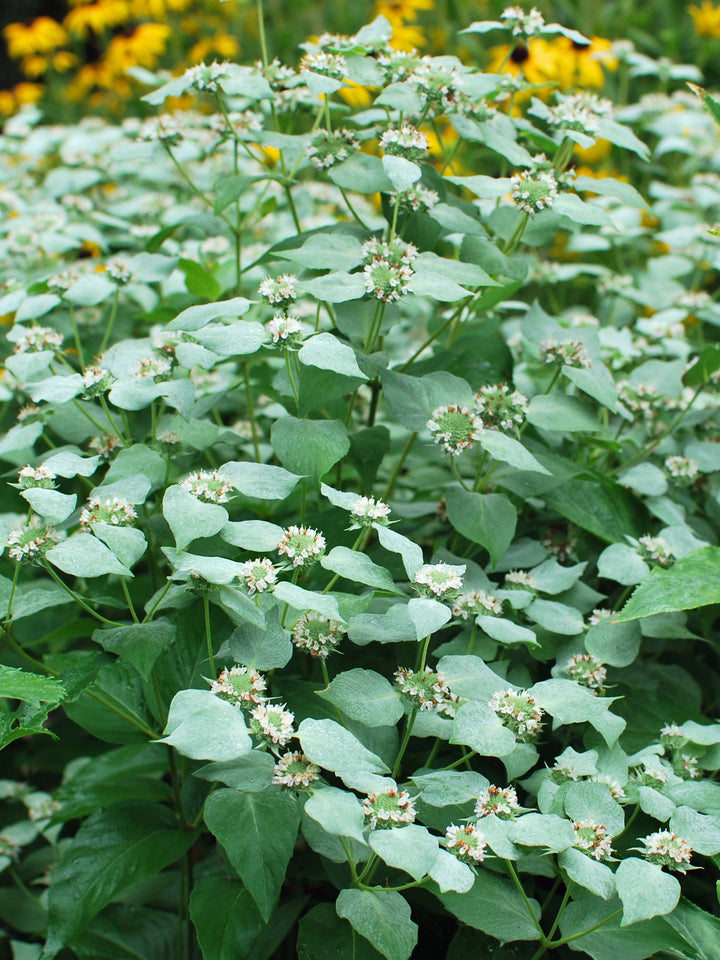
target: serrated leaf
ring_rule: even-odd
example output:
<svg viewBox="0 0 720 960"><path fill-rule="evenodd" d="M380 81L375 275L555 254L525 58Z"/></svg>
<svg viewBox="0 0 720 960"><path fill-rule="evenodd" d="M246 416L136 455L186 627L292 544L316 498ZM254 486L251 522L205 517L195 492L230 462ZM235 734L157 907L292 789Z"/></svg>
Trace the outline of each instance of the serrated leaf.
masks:
<svg viewBox="0 0 720 960"><path fill-rule="evenodd" d="M44 676L0 664L0 697L23 700L38 708L42 702L53 704L61 703L65 696L65 688L59 680L51 676Z"/></svg>
<svg viewBox="0 0 720 960"><path fill-rule="evenodd" d="M654 568L650 574L635 590L617 617L620 622L639 619L661 613L689 610L720 602L720 547L708 546L693 551L677 561L668 569Z"/></svg>

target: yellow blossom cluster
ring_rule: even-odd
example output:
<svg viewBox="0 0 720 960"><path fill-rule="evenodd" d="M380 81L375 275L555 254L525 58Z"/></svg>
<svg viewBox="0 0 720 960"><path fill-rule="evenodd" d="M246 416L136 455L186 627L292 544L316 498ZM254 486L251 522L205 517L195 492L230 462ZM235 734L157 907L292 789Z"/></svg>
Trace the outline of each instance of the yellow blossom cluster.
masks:
<svg viewBox="0 0 720 960"><path fill-rule="evenodd" d="M64 15L38 17L29 23L10 23L2 31L8 56L17 62L24 80L11 90L0 91L0 116L13 114L23 104L41 100L51 85L63 101L112 112L122 111L123 103L138 90L127 72L132 66L153 70L161 67L178 68L211 58L233 58L241 52L233 23L244 0L82 0L65 0L67 9ZM87 49L97 49L100 53L95 59L87 60ZM181 37L191 37L195 41L190 45L182 42Z"/></svg>

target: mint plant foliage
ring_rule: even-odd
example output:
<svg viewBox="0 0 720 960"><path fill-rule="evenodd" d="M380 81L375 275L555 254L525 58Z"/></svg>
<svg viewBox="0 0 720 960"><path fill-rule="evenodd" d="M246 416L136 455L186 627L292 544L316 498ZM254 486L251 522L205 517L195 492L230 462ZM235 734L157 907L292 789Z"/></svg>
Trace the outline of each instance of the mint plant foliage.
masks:
<svg viewBox="0 0 720 960"><path fill-rule="evenodd" d="M629 103L536 88L452 57L402 56L390 46L391 26L380 17L352 37L320 36L297 65L202 64L148 91L146 119L49 126L33 107L8 120L0 137L3 358L0 617L0 956L4 958L299 958L522 957L717 957L720 808L716 639L720 449L716 283L717 103L707 92L648 92ZM580 33L518 13L471 25L464 40L478 53L488 31L559 34L583 45ZM598 143L610 153L615 175L597 178L579 160Z"/></svg>

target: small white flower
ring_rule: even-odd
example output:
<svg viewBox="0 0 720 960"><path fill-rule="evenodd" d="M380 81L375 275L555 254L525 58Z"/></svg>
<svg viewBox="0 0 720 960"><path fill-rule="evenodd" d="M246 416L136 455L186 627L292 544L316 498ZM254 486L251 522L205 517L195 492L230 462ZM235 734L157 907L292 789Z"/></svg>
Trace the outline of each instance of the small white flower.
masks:
<svg viewBox="0 0 720 960"><path fill-rule="evenodd" d="M424 564L415 572L414 583L418 588L421 595L449 599L453 598L456 591L462 589L463 581L461 575L463 571L457 567L442 562L435 564Z"/></svg>
<svg viewBox="0 0 720 960"><path fill-rule="evenodd" d="M672 565L674 558L671 547L663 537L650 535L639 538L638 542L641 548L641 555L644 559L653 561L662 567L667 567Z"/></svg>
<svg viewBox="0 0 720 960"><path fill-rule="evenodd" d="M527 571L519 570L511 570L504 577L506 587L515 588L519 587L523 589L533 590L537 588L531 573Z"/></svg>
<svg viewBox="0 0 720 960"><path fill-rule="evenodd" d="M420 672L405 668L399 668L394 675L394 679L402 694L408 698L420 711L432 711L454 717L458 701L458 697L450 691L445 675L440 671L434 671L427 665L424 671Z"/></svg>
<svg viewBox="0 0 720 960"><path fill-rule="evenodd" d="M674 478L679 478L688 480L692 480L696 478L699 471L698 464L693 460L689 458L681 456L671 456L665 459L665 467Z"/></svg>
<svg viewBox="0 0 720 960"><path fill-rule="evenodd" d="M485 835L473 824L469 823L461 826L453 825L448 826L442 844L455 855L458 859L471 864L479 863L484 861L487 842Z"/></svg>
<svg viewBox="0 0 720 960"><path fill-rule="evenodd" d="M360 522L360 526L368 526L376 521L384 526L392 509L384 501L370 497L370 498L363 496L356 500L350 511L353 518L357 518Z"/></svg>
<svg viewBox="0 0 720 960"><path fill-rule="evenodd" d="M434 442L440 445L446 453L456 456L465 450L473 447L476 441L480 439L483 426L482 420L467 407L455 404L440 406L434 409L426 425L432 434Z"/></svg>
<svg viewBox="0 0 720 960"><path fill-rule="evenodd" d="M14 353L40 352L45 349L58 350L62 347L63 336L51 327L36 326L24 329L14 342Z"/></svg>
<svg viewBox="0 0 720 960"><path fill-rule="evenodd" d="M613 799L620 800L624 799L626 795L623 786L617 781L608 775L604 774L597 774L589 778L591 782L600 783L607 786Z"/></svg>
<svg viewBox="0 0 720 960"><path fill-rule="evenodd" d="M279 785L291 788L300 788L307 787L314 781L319 780L320 767L313 763L301 752L287 752L280 757L274 768L273 783Z"/></svg>
<svg viewBox="0 0 720 960"><path fill-rule="evenodd" d="M302 337L302 326L300 321L292 317L286 316L275 316L265 324L265 329L270 336L273 344L277 344L284 345L290 343L297 343Z"/></svg>
<svg viewBox="0 0 720 960"><path fill-rule="evenodd" d="M324 536L315 529L304 526L292 525L285 530L277 547L279 553L291 559L293 567L302 566L307 561L311 561L324 553L326 544Z"/></svg>
<svg viewBox="0 0 720 960"><path fill-rule="evenodd" d="M18 482L22 489L37 488L46 488L51 489L55 487L54 481L57 475L44 464L34 468L29 465L21 468L18 474Z"/></svg>
<svg viewBox="0 0 720 960"><path fill-rule="evenodd" d="M619 615L617 611L607 608L595 608L588 619L589 626L595 626L600 623L615 619Z"/></svg>
<svg viewBox="0 0 720 960"><path fill-rule="evenodd" d="M179 486L200 500L212 503L223 503L228 501L233 488L233 483L216 471L201 471L192 474L181 481Z"/></svg>
<svg viewBox="0 0 720 960"><path fill-rule="evenodd" d="M488 703L502 721L504 726L511 730L519 742L526 742L534 740L540 732L542 724L543 711L537 704L536 698L525 690L515 691L508 689L496 692Z"/></svg>
<svg viewBox="0 0 720 960"><path fill-rule="evenodd" d="M216 92L221 86L220 81L228 75L228 68L230 65L227 61L220 63L216 61L209 65L202 63L192 67L185 71L185 76L197 90L206 90L210 92Z"/></svg>
<svg viewBox="0 0 720 960"><path fill-rule="evenodd" d="M262 593L274 584L277 580L277 572L271 560L267 558L256 558L256 559L244 562L238 578L243 579L251 597L254 593Z"/></svg>
<svg viewBox="0 0 720 960"><path fill-rule="evenodd" d="M294 737L295 732L293 726L294 714L286 709L285 705L272 704L264 702L259 704L251 712L251 730L275 744L283 746Z"/></svg>
<svg viewBox="0 0 720 960"><path fill-rule="evenodd" d="M35 562L41 560L47 551L59 539L51 526L43 526L34 521L25 526L10 532L7 537L8 557L19 562Z"/></svg>
<svg viewBox="0 0 720 960"><path fill-rule="evenodd" d="M292 641L296 647L309 653L314 657L324 660L334 649L346 633L339 622L325 618L311 610L297 621L292 632Z"/></svg>
<svg viewBox="0 0 720 960"><path fill-rule="evenodd" d="M165 357L150 357L141 358L134 366L132 372L134 376L143 379L150 379L154 381L163 380L168 378L172 371L172 361Z"/></svg>
<svg viewBox="0 0 720 960"><path fill-rule="evenodd" d="M428 149L429 144L426 135L410 124L405 124L398 128L391 128L384 132L380 140L380 148L387 154L400 156L415 161L422 159Z"/></svg>
<svg viewBox="0 0 720 960"><path fill-rule="evenodd" d="M549 339L541 342L541 362L546 365L558 365L581 369L591 367L592 363L582 342L568 339L559 341L554 339Z"/></svg>
<svg viewBox="0 0 720 960"><path fill-rule="evenodd" d="M87 506L82 509L79 519L80 526L87 527L93 523L104 523L114 526L125 526L137 519L137 514L132 504L124 498L115 497L103 499L99 496L93 496L88 501Z"/></svg>
<svg viewBox="0 0 720 960"><path fill-rule="evenodd" d="M299 67L300 71L307 71L321 74L336 79L341 80L347 75L347 64L345 58L341 55L322 51L315 53L307 53L300 62Z"/></svg>
<svg viewBox="0 0 720 960"><path fill-rule="evenodd" d="M642 854L649 862L659 864L684 873L690 866L692 854L692 850L688 842L671 831L659 831L639 839L646 849L641 850Z"/></svg>
<svg viewBox="0 0 720 960"><path fill-rule="evenodd" d="M511 178L511 198L515 205L524 212L534 215L552 206L558 195L558 183L552 171L548 170L537 171L531 170L526 170L515 174Z"/></svg>
<svg viewBox="0 0 720 960"><path fill-rule="evenodd" d="M484 386L475 394L475 412L480 416L485 427L496 429L511 430L517 425L522 424L525 419L528 406L528 399L523 394L516 390L511 392L507 384L500 384Z"/></svg>
<svg viewBox="0 0 720 960"><path fill-rule="evenodd" d="M123 444L119 437L113 434L92 437L88 443L89 448L104 459L109 459L113 451L118 447L122 448Z"/></svg>
<svg viewBox="0 0 720 960"><path fill-rule="evenodd" d="M613 851L611 844L611 838L607 837L607 828L601 824L597 824L591 820L580 820L572 823L575 834L575 847L597 861L603 861L611 858Z"/></svg>
<svg viewBox="0 0 720 960"><path fill-rule="evenodd" d="M351 130L341 128L331 132L324 129L319 130L313 137L308 152L310 163L318 170L325 170L343 161L360 149L360 143Z"/></svg>
<svg viewBox="0 0 720 960"><path fill-rule="evenodd" d="M223 669L217 679L211 683L210 692L238 707L247 707L251 705L258 705L264 702L264 693L266 689L266 683L263 677L256 670L243 666L235 666L230 669Z"/></svg>
<svg viewBox="0 0 720 960"><path fill-rule="evenodd" d="M414 822L416 813L411 796L405 791L400 791L395 787L391 787L384 791L369 794L362 802L363 813L371 829L400 826Z"/></svg>
<svg viewBox="0 0 720 960"><path fill-rule="evenodd" d="M271 277L267 277L259 284L259 294L269 303L273 305L287 305L296 299L298 294L296 284L297 278L291 274L282 274L275 278Z"/></svg>
<svg viewBox="0 0 720 960"><path fill-rule="evenodd" d="M479 819L492 814L501 819L514 819L521 809L515 788L511 787L502 788L491 785L479 795L474 811L475 816Z"/></svg>
<svg viewBox="0 0 720 960"><path fill-rule="evenodd" d="M426 213L433 209L438 203L440 198L436 191L426 188L421 185L416 183L399 193L390 193L390 202L394 205L397 201L401 210L408 213L415 212Z"/></svg>
<svg viewBox="0 0 720 960"><path fill-rule="evenodd" d="M463 594L456 599L453 605L453 615L466 620L470 616L484 615L488 613L495 616L500 616L503 610L502 601L498 598L484 591L480 590L474 592Z"/></svg>
<svg viewBox="0 0 720 960"><path fill-rule="evenodd" d="M566 671L573 680L597 693L603 688L607 674L606 668L598 658L590 654L582 654L578 653L571 657L566 664Z"/></svg>
<svg viewBox="0 0 720 960"><path fill-rule="evenodd" d="M522 7L516 5L507 7L500 16L501 22L511 30L513 36L529 37L542 32L545 26L545 20L540 11L534 6L527 14Z"/></svg>

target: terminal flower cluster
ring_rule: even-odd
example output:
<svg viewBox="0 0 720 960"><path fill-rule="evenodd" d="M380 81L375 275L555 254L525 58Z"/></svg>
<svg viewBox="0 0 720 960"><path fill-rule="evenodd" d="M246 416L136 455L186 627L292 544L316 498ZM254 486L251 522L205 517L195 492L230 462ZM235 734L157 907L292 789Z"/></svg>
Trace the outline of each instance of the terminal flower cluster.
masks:
<svg viewBox="0 0 720 960"><path fill-rule="evenodd" d="M473 865L484 861L487 844L487 839L484 833L474 824L468 823L460 826L454 824L448 825L442 844L460 860Z"/></svg>
<svg viewBox="0 0 720 960"><path fill-rule="evenodd" d="M277 571L270 558L256 558L244 562L238 577L243 580L251 596L257 593L261 593L269 589L277 580Z"/></svg>
<svg viewBox="0 0 720 960"><path fill-rule="evenodd" d="M456 456L465 450L471 449L480 438L483 427L483 421L466 406L454 404L440 406L434 409L426 425L432 434L434 442L440 445L443 451L452 455Z"/></svg>
<svg viewBox="0 0 720 960"><path fill-rule="evenodd" d="M44 464L34 468L28 464L20 469L18 476L18 483L22 489L40 488L53 489L55 485L56 474Z"/></svg>
<svg viewBox="0 0 720 960"><path fill-rule="evenodd" d="M314 611L310 611L297 621L292 632L292 641L298 649L308 652L311 656L325 660L343 638L345 631L338 621L324 618Z"/></svg>
<svg viewBox="0 0 720 960"><path fill-rule="evenodd" d="M127 499L118 497L106 498L95 495L88 500L87 506L82 509L79 519L80 526L87 527L94 523L104 523L114 526L127 526L137 519L137 514L133 505Z"/></svg>
<svg viewBox="0 0 720 960"><path fill-rule="evenodd" d="M644 848L637 848L649 862L665 866L677 872L685 873L689 869L693 869L691 865L692 851L690 844L675 833L670 831L659 831L639 839L644 844Z"/></svg>
<svg viewBox="0 0 720 960"><path fill-rule="evenodd" d="M500 617L503 609L502 600L493 595L481 590L463 594L456 599L453 605L453 615L466 621L470 617L488 614Z"/></svg>
<svg viewBox="0 0 720 960"><path fill-rule="evenodd" d="M528 407L528 399L520 392L516 390L511 391L509 385L501 384L483 386L475 395L475 411L482 418L483 424L486 428L509 430L522 423L525 419Z"/></svg>
<svg viewBox="0 0 720 960"><path fill-rule="evenodd" d="M415 671L408 668L398 668L394 675L394 679L402 694L420 710L432 711L454 717L459 697L451 692L444 674L440 671L434 671L427 665L423 671Z"/></svg>
<svg viewBox="0 0 720 960"><path fill-rule="evenodd" d="M458 590L462 589L462 577L463 569L442 562L435 564L424 564L415 572L414 581L417 591L420 595L440 599L453 599Z"/></svg>
<svg viewBox="0 0 720 960"><path fill-rule="evenodd" d="M228 502L233 488L232 482L217 471L206 471L200 470L190 475L180 482L179 486L198 499L205 502L218 504Z"/></svg>
<svg viewBox="0 0 720 960"><path fill-rule="evenodd" d="M544 712L537 704L537 699L525 690L515 691L511 689L497 691L488 702L490 707L494 710L503 723L514 735L519 742L530 742L537 737L541 729Z"/></svg>
<svg viewBox="0 0 720 960"><path fill-rule="evenodd" d="M313 763L301 752L287 752L281 755L274 768L272 784L293 788L306 788L313 782L319 779L320 767Z"/></svg>
<svg viewBox="0 0 720 960"><path fill-rule="evenodd" d="M501 788L495 785L491 785L480 794L475 805L474 814L478 819L492 815L504 820L515 819L522 809L518 801L516 790L512 786Z"/></svg>
<svg viewBox="0 0 720 960"><path fill-rule="evenodd" d="M575 832L575 847L596 861L605 861L612 858L613 849L611 845L611 839L607 835L607 828L589 819L573 822L573 828Z"/></svg>
<svg viewBox="0 0 720 960"><path fill-rule="evenodd" d="M395 302L408 292L410 282L414 274L412 263L417 255L417 249L411 244L406 244L399 240L395 240L389 243L378 240L368 240L363 245L365 264L363 271L363 281L367 292L372 294L379 300L390 303Z"/></svg>
<svg viewBox="0 0 720 960"><path fill-rule="evenodd" d="M324 553L326 544L324 536L315 529L304 526L292 525L285 530L278 544L277 549L280 554L288 557L292 562L293 567L303 566L307 563L311 563Z"/></svg>
<svg viewBox="0 0 720 960"><path fill-rule="evenodd" d="M589 688L599 695L603 689L607 674L606 668L598 658L591 654L583 654L579 653L572 656L566 664L566 671L571 678L580 684Z"/></svg>
<svg viewBox="0 0 720 960"><path fill-rule="evenodd" d="M362 802L362 807L366 822L372 829L391 828L413 823L416 816L416 811L409 793L405 791L400 791L396 786L392 786L383 791L370 793Z"/></svg>

